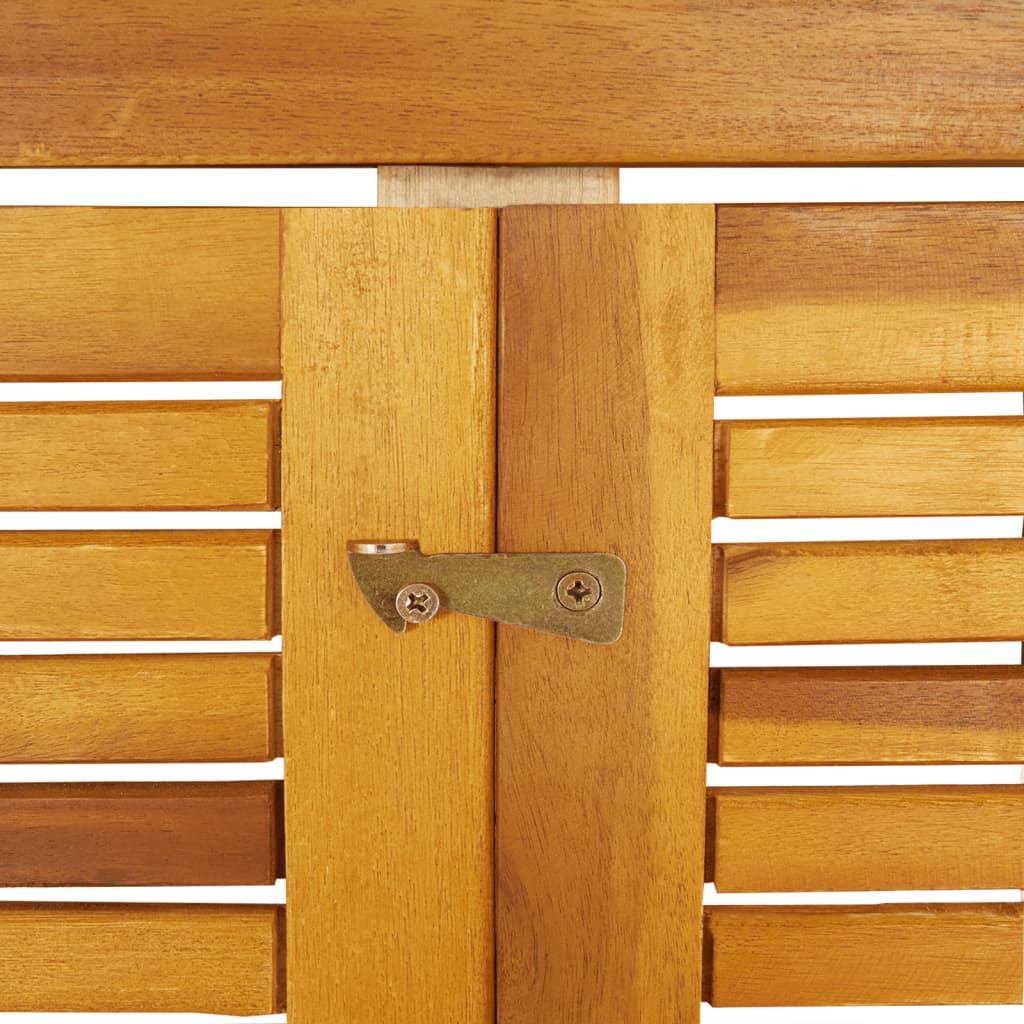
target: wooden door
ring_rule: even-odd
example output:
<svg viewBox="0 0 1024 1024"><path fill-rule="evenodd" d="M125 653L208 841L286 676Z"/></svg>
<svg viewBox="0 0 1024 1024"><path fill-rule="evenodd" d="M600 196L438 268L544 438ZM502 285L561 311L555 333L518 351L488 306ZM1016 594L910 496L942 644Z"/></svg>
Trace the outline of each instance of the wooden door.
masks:
<svg viewBox="0 0 1024 1024"><path fill-rule="evenodd" d="M0 660L0 762L252 762L284 756L284 781L30 785L0 788L0 883L7 886L262 885L287 876L287 905L0 903L0 1011L287 1013L292 1021L697 1022L702 1000L716 1007L1021 1003L1024 926L1019 902L872 903L872 892L1021 888L1021 786L706 787L706 765L1022 764L1024 672L1018 667L711 669L710 646L1018 639L1023 633L1020 539L711 545L711 518L1022 514L1024 423L1018 416L714 421L714 395L1012 391L1024 388L1021 210L1013 205L618 207L608 172L583 172L559 199L605 199L605 204L501 207L507 182L489 170L486 207L276 211L5 210L0 213L0 375L5 380L284 380L282 401L5 403L0 409L4 509L283 510L282 529L2 532L0 640L258 640L282 634L282 654L8 656ZM345 563L348 540L406 537L432 552L610 550L628 564L626 627L619 643L600 647L449 614L398 637L384 629L358 591ZM702 905L705 882L726 894L864 893L845 905ZM394 172L384 197L415 208L430 180ZM468 207L484 186L452 171Z"/></svg>

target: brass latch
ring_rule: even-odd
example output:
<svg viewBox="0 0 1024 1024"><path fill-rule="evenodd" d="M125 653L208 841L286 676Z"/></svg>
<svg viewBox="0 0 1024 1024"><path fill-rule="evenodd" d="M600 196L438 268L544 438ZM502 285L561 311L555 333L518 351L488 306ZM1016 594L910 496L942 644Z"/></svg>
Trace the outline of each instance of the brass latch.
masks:
<svg viewBox="0 0 1024 1024"><path fill-rule="evenodd" d="M441 610L456 612L595 643L608 644L618 640L623 628L626 566L619 557L607 553L453 554L422 555L416 541L380 542L358 541L348 543L348 559L357 584L370 605L386 625L396 633L404 632L408 623L425 623Z"/></svg>

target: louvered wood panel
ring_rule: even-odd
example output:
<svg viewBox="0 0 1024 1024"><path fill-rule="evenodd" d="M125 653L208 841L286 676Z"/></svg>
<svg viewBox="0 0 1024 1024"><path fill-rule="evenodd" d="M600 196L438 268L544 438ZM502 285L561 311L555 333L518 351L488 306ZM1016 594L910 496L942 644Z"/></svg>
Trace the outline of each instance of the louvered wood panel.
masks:
<svg viewBox="0 0 1024 1024"><path fill-rule="evenodd" d="M720 599L720 639L728 644L859 643L1016 640L1024 636L1024 542L1016 538L978 540L723 545L717 552Z"/></svg>
<svg viewBox="0 0 1024 1024"><path fill-rule="evenodd" d="M97 6L78 0L8 0L0 52L0 89L8 111L0 129L0 161L16 165L329 164L681 164L1014 162L1024 157L1020 136L1019 45L1024 17L1016 0L903 1L883 6L850 0L711 3L597 0L570 8L553 0L452 0L446 3L309 0L283 7L274 0L186 0L174 6L155 0Z"/></svg>
<svg viewBox="0 0 1024 1024"><path fill-rule="evenodd" d="M140 531L0 532L0 574L6 583L0 591L0 640L177 639L265 639L277 632L277 534L264 530Z"/></svg>
<svg viewBox="0 0 1024 1024"><path fill-rule="evenodd" d="M834 1006L1021 1004L1024 957L1024 923L1021 904L995 904L769 907L717 906L706 911L706 945L705 998L715 1007Z"/></svg>
<svg viewBox="0 0 1024 1024"><path fill-rule="evenodd" d="M274 906L242 906L119 904L4 903L0 905L0 1012L170 1013L175 1012L257 1015L284 1011L284 911Z"/></svg>
<svg viewBox="0 0 1024 1024"><path fill-rule="evenodd" d="M723 765L931 764L1024 763L1024 668L1019 666L878 667L723 669L713 672L711 701L714 709L709 759Z"/></svg>
<svg viewBox="0 0 1024 1024"><path fill-rule="evenodd" d="M170 209L14 208L0 208L0 380L162 380L262 379L279 377L279 211L255 209ZM66 28L73 20L62 10L57 22ZM60 75L69 74L67 61L60 61ZM38 54L40 36L28 47ZM33 21L43 12L36 6Z"/></svg>
<svg viewBox="0 0 1024 1024"><path fill-rule="evenodd" d="M1019 515L1024 513L1024 417L983 417L724 422L717 424L716 514L735 518L782 517L928 516Z"/></svg>
<svg viewBox="0 0 1024 1024"><path fill-rule="evenodd" d="M278 403L221 401L155 402L110 402L9 403L0 405L0 510L267 510L277 505L277 452L279 445Z"/></svg>
<svg viewBox="0 0 1024 1024"><path fill-rule="evenodd" d="M0 785L0 886L245 885L271 885L285 868L278 855L281 824L278 812L281 786L273 781L218 783L98 783Z"/></svg>
<svg viewBox="0 0 1024 1024"><path fill-rule="evenodd" d="M786 394L852 392L1024 391L1024 204L918 204L723 206L718 208L717 299L717 387L720 394Z"/></svg>
<svg viewBox="0 0 1024 1024"><path fill-rule="evenodd" d="M875 890L903 891L929 889L1016 889L1024 887L1024 787L1010 784L985 786L736 787L710 790L709 835L711 878L721 892L793 892Z"/></svg>

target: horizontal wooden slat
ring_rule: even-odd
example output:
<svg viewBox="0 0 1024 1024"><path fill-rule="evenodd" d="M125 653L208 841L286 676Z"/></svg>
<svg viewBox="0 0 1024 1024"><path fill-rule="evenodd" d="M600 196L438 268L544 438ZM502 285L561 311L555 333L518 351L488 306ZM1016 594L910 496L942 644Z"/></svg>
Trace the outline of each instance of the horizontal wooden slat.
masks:
<svg viewBox="0 0 1024 1024"><path fill-rule="evenodd" d="M945 889L1018 889L1024 885L1024 785L968 786L940 786L719 788L709 791L710 880L723 892L776 892Z"/></svg>
<svg viewBox="0 0 1024 1024"><path fill-rule="evenodd" d="M174 6L155 0L98 5L76 0L6 0L0 82L6 115L0 123L0 161L13 164L318 164L463 163L586 164L1012 161L1021 159L1018 42L1024 30L1024 16L1015 0L951 3L926 0L880 6L845 0L823 5L806 0L727 4L597 0L571 7L553 0L455 0L436 6L416 0L280 3L275 0L187 0Z"/></svg>
<svg viewBox="0 0 1024 1024"><path fill-rule="evenodd" d="M267 1014L284 1011L283 963L284 953L283 909L275 906L219 906L215 905L0 903L0 1012L68 1012L119 1013L181 1012L247 1015Z"/></svg>
<svg viewBox="0 0 1024 1024"><path fill-rule="evenodd" d="M721 422L717 426L716 514L737 518L798 517L1013 515L1024 513L1024 418L1018 417L986 417Z"/></svg>
<svg viewBox="0 0 1024 1024"><path fill-rule="evenodd" d="M280 784L270 781L218 783L109 783L0 785L0 886L243 885L272 884L284 869L278 862L279 837L283 826L278 811Z"/></svg>
<svg viewBox="0 0 1024 1024"><path fill-rule="evenodd" d="M264 379L279 376L279 212L271 209L93 209L52 207L0 209L0 380Z"/></svg>
<svg viewBox="0 0 1024 1024"><path fill-rule="evenodd" d="M278 403L262 401L115 402L0 404L0 510L73 510L272 509L277 503Z"/></svg>
<svg viewBox="0 0 1024 1024"><path fill-rule="evenodd" d="M925 668L896 667L727 669L717 670L712 689L715 711L710 758L723 765L830 765L853 764L1024 763L1024 669L1020 666L987 666L972 668L942 666Z"/></svg>
<svg viewBox="0 0 1024 1024"><path fill-rule="evenodd" d="M271 637L277 630L277 534L263 530L0 532L0 640L123 639L261 639Z"/></svg>
<svg viewBox="0 0 1024 1024"><path fill-rule="evenodd" d="M718 215L717 303L717 382L721 394L868 392L1024 391L1024 204L993 204L792 205L720 207Z"/></svg>
<svg viewBox="0 0 1024 1024"><path fill-rule="evenodd" d="M972 641L1017 640L1024 636L1024 540L1008 538L987 540L725 545L717 553L721 607L720 639L727 644L747 644Z"/></svg>
<svg viewBox="0 0 1024 1024"><path fill-rule="evenodd" d="M279 672L276 655L265 654L161 654L153 655L11 656L0 658L0 763L42 763L266 761L280 755Z"/></svg>
<svg viewBox="0 0 1024 1024"><path fill-rule="evenodd" d="M1024 957L1024 923L1021 904L992 904L770 907L716 906L705 912L705 998L715 1007L765 1006L1021 1004L1022 998L1022 964Z"/></svg>

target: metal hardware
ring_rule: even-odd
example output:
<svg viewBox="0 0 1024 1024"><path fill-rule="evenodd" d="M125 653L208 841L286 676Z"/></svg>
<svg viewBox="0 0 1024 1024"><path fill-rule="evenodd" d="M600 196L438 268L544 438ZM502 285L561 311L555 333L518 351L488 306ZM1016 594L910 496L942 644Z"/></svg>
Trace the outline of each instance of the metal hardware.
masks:
<svg viewBox="0 0 1024 1024"><path fill-rule="evenodd" d="M408 623L425 623L443 609L595 643L610 644L620 637L623 627L626 567L620 558L606 553L470 554L422 555L416 541L356 542L348 543L348 561L361 592L381 620L396 633L404 632Z"/></svg>

